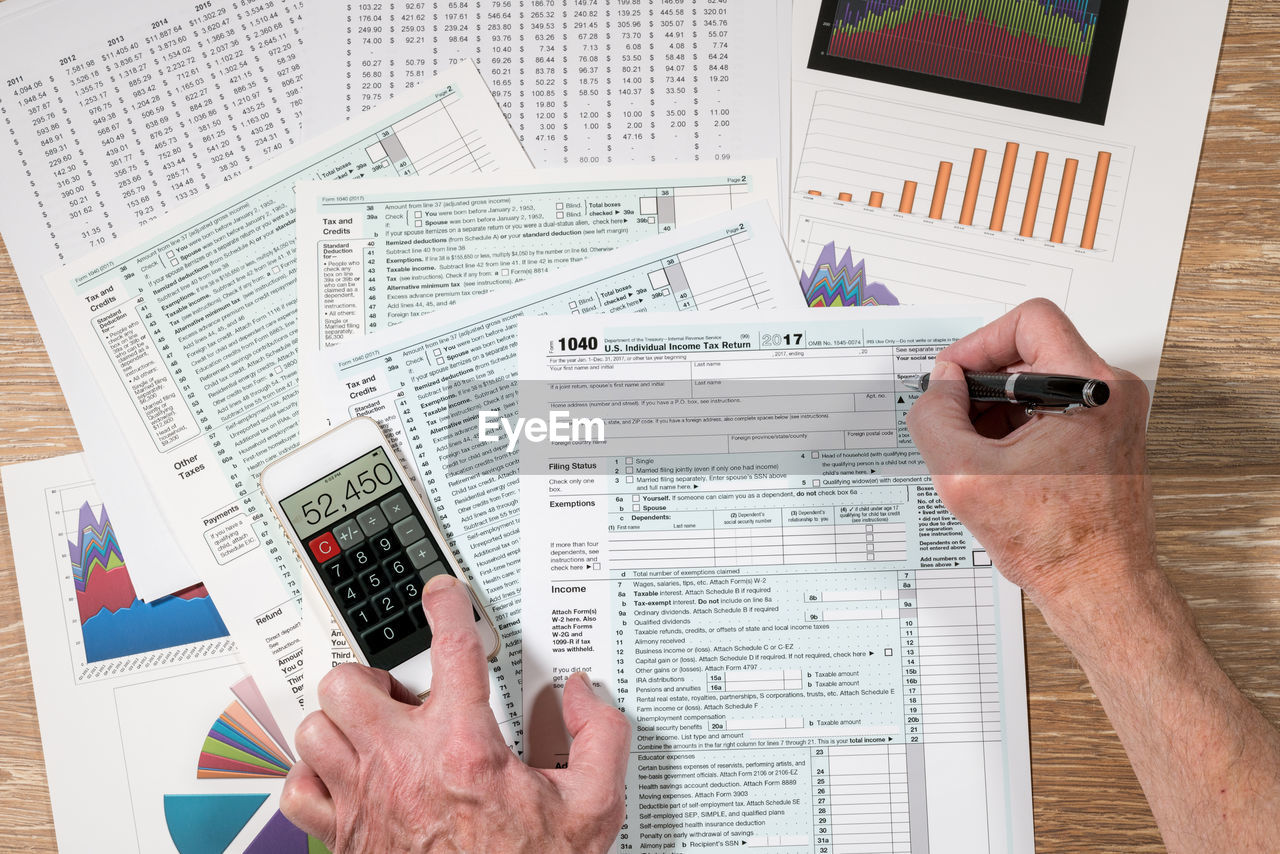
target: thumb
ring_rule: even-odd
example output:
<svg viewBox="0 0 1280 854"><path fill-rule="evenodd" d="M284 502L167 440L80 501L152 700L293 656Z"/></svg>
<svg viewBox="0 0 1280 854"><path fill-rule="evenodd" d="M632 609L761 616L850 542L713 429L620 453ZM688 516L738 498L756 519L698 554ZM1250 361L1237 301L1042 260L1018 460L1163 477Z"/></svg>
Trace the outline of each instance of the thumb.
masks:
<svg viewBox="0 0 1280 854"><path fill-rule="evenodd" d="M961 366L939 359L930 375L927 391L914 403L907 416L907 425L913 440L932 474L946 474L974 470L973 463L983 455L987 441L977 433L970 418L970 402L967 384Z"/></svg>
<svg viewBox="0 0 1280 854"><path fill-rule="evenodd" d="M625 715L594 692L585 673L579 672L570 677L565 684L563 699L564 723L573 740L570 748L568 768L573 787L581 792L584 797L601 798L601 803L608 803L621 798L631 743L631 726Z"/></svg>

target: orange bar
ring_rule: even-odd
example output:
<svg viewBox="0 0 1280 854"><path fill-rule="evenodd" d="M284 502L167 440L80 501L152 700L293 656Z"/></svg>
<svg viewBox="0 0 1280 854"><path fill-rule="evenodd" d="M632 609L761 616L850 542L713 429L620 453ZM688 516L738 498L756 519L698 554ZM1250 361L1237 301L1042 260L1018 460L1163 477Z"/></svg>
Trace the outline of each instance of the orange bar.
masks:
<svg viewBox="0 0 1280 854"><path fill-rule="evenodd" d="M983 171L985 165L986 149L974 148L967 184L962 206L960 225L972 225L976 207Z"/></svg>
<svg viewBox="0 0 1280 854"><path fill-rule="evenodd" d="M824 194L818 190L809 190L807 195L818 197L820 197Z"/></svg>
<svg viewBox="0 0 1280 854"><path fill-rule="evenodd" d="M917 183L913 181L904 181L902 196L899 209L899 213L905 213L909 214L913 212L914 199L917 188Z"/></svg>
<svg viewBox="0 0 1280 854"><path fill-rule="evenodd" d="M1078 160L1069 158L1065 162L1059 197L1052 228L1050 241L1056 243L1064 243L1066 224L1078 166Z"/></svg>
<svg viewBox="0 0 1280 854"><path fill-rule="evenodd" d="M1100 151L1098 154L1085 221L1081 246L1085 249L1093 249L1095 241L1105 187L1107 181L1111 156L1110 152Z"/></svg>
<svg viewBox="0 0 1280 854"><path fill-rule="evenodd" d="M1048 152L1036 151L1020 232L1021 237L1032 238L1039 206L1048 157Z"/></svg>
<svg viewBox="0 0 1280 854"><path fill-rule="evenodd" d="M952 170L953 164L949 162L944 161L940 163L929 215L933 219L941 219L943 214L948 186Z"/></svg>
<svg viewBox="0 0 1280 854"><path fill-rule="evenodd" d="M1002 231L1012 184L1019 146L1017 143L1008 142L1006 147L990 225L991 231Z"/></svg>
<svg viewBox="0 0 1280 854"><path fill-rule="evenodd" d="M873 191L870 195L868 205L872 207L879 208L883 206L884 195L881 191Z"/></svg>
<svg viewBox="0 0 1280 854"><path fill-rule="evenodd" d="M851 202L853 198L851 193L846 192L842 192L838 194L838 200L844 202Z"/></svg>

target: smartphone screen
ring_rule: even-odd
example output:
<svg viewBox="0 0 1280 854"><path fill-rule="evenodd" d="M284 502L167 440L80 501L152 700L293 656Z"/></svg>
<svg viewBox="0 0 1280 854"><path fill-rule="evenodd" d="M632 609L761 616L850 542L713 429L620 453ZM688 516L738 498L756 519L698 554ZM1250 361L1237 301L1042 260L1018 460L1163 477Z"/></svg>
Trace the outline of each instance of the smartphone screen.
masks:
<svg viewBox="0 0 1280 854"><path fill-rule="evenodd" d="M345 617L351 640L358 644L370 666L390 670L430 647L432 637L422 607L422 590L433 575L454 572L383 448L377 447L282 499L278 504L335 604Z"/></svg>

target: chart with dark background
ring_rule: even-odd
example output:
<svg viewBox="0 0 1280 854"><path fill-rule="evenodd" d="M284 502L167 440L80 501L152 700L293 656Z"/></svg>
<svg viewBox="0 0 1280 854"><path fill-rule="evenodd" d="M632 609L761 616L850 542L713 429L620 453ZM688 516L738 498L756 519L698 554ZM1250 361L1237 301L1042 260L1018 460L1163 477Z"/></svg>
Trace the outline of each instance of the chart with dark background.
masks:
<svg viewBox="0 0 1280 854"><path fill-rule="evenodd" d="M1128 0L961 0L824 0L815 33L808 66L814 69L1100 124L1105 122Z"/></svg>

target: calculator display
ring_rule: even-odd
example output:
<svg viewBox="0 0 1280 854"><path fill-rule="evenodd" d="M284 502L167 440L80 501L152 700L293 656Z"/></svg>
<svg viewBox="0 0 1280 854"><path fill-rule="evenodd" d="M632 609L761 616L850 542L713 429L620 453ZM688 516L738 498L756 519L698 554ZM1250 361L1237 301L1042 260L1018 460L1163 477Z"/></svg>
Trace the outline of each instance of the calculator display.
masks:
<svg viewBox="0 0 1280 854"><path fill-rule="evenodd" d="M442 551L383 449L377 448L281 500L280 507L302 544L305 558L310 561L349 628L349 636L360 646L371 666L389 670L430 647L431 635L422 607L422 590L433 575L452 572Z"/></svg>

